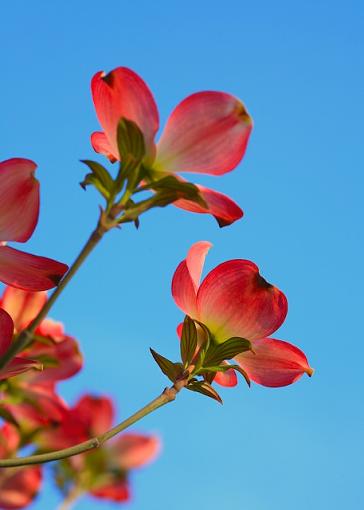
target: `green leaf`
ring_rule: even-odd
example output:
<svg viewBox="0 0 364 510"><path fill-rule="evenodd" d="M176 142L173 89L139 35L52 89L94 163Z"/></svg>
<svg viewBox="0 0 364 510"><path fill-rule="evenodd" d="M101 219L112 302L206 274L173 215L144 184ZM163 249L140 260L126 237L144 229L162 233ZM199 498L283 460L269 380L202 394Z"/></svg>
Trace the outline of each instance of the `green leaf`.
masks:
<svg viewBox="0 0 364 510"><path fill-rule="evenodd" d="M187 198L175 190L171 189L162 189L153 196L135 204L135 206L130 208L126 210L124 215L120 219L119 223L125 223L137 220L140 215L152 208L157 207L164 207L172 203L181 198Z"/></svg>
<svg viewBox="0 0 364 510"><path fill-rule="evenodd" d="M198 373L202 372L203 378L204 380L210 384L213 382L216 374L216 372L212 371L205 371L205 372L200 370Z"/></svg>
<svg viewBox="0 0 364 510"><path fill-rule="evenodd" d="M174 200L180 199L184 199L192 201L197 203L203 207L207 208L207 204L203 199L197 186L190 182L182 181L176 177L172 175L168 175L158 180L153 181L146 185L139 188L140 191L149 190L153 190L157 192L162 192L167 190L171 192L175 198Z"/></svg>
<svg viewBox="0 0 364 510"><path fill-rule="evenodd" d="M127 209L124 215L120 219L119 223L125 223L133 221L137 221L140 215L144 213L150 209L156 207L164 207L168 205L172 202L176 200L175 195L171 194L171 192L162 192L164 193L157 194L147 199L135 204L134 206Z"/></svg>
<svg viewBox="0 0 364 510"><path fill-rule="evenodd" d="M201 381L192 383L185 387L191 391L198 392L204 395L217 401L222 404L223 403L221 398L214 388L207 382L205 381Z"/></svg>
<svg viewBox="0 0 364 510"><path fill-rule="evenodd" d="M229 365L229 369L230 368L240 373L244 378L249 387L251 386L251 382L249 377L247 373L238 365Z"/></svg>
<svg viewBox="0 0 364 510"><path fill-rule="evenodd" d="M129 164L133 161L136 165L140 164L144 157L146 152L145 147L144 137L142 132L136 123L124 117L119 122L117 130L117 140L120 158L122 162L129 162Z"/></svg>
<svg viewBox="0 0 364 510"><path fill-rule="evenodd" d="M223 372L224 372L231 368L231 365L220 365L218 366L205 366L200 369L199 372L201 374L212 372L212 373Z"/></svg>
<svg viewBox="0 0 364 510"><path fill-rule="evenodd" d="M117 140L119 153L121 161L119 169L118 175L115 181L114 192L116 196L121 191L126 180L125 192L129 197L135 190L142 178L141 165L142 161L146 153L143 133L135 122L123 117L119 122L117 130Z"/></svg>
<svg viewBox="0 0 364 510"><path fill-rule="evenodd" d="M131 199L129 199L125 206L125 210L131 209L136 206L136 203ZM140 224L139 218L137 217L134 221L134 222L136 229L138 229Z"/></svg>
<svg viewBox="0 0 364 510"><path fill-rule="evenodd" d="M42 364L44 369L49 368L54 368L59 366L60 364L59 360L56 359L56 358L43 354L45 355L39 355L36 357L37 361L38 361Z"/></svg>
<svg viewBox="0 0 364 510"><path fill-rule="evenodd" d="M227 365L211 366L203 367L199 369L196 373L196 375L202 375L205 381L211 384L214 380L216 373L221 372L226 372L229 368L230 370L231 366L226 364Z"/></svg>
<svg viewBox="0 0 364 510"><path fill-rule="evenodd" d="M150 198L142 201L138 203L135 203L127 208L124 215L121 217L119 222L120 224L130 222L134 222L138 221L140 215L141 215L148 210L154 207L154 202L155 196Z"/></svg>
<svg viewBox="0 0 364 510"><path fill-rule="evenodd" d="M131 155L125 160L124 165L123 171L125 175L127 180L126 191L130 192L131 194L134 193L138 185L143 178L144 174L143 168L139 160L135 161Z"/></svg>
<svg viewBox="0 0 364 510"><path fill-rule="evenodd" d="M116 178L114 182L113 190L113 194L116 196L122 189L124 185L126 178L126 176L124 170L124 164L120 163L118 173Z"/></svg>
<svg viewBox="0 0 364 510"><path fill-rule="evenodd" d="M91 185L95 187L107 201L110 195L109 191L105 188L94 174L87 174L84 179L80 184L83 189L86 190L87 185Z"/></svg>
<svg viewBox="0 0 364 510"><path fill-rule="evenodd" d="M204 362L204 366L215 365L219 365L222 361L232 359L237 355L243 352L251 350L251 342L246 339L238 337L233 337L220 344L211 344L205 356Z"/></svg>
<svg viewBox="0 0 364 510"><path fill-rule="evenodd" d="M92 173L98 180L103 187L110 192L113 187L113 179L107 169L97 162L90 160L81 160L81 162L88 166Z"/></svg>
<svg viewBox="0 0 364 510"><path fill-rule="evenodd" d="M197 330L194 321L187 315L184 320L181 338L180 348L181 352L181 357L184 364L188 366L192 360L196 350L197 344Z"/></svg>
<svg viewBox="0 0 364 510"><path fill-rule="evenodd" d="M180 375L181 376L183 372L183 367L181 363L174 363L161 355L157 353L157 352L150 348L150 351L154 359L160 368L163 373L174 383Z"/></svg>
<svg viewBox="0 0 364 510"><path fill-rule="evenodd" d="M108 200L112 192L114 186L114 182L111 176L107 170L100 164L96 162L89 160L81 160L82 163L86 164L91 171L91 173L88 173L80 184L83 189L86 189L86 186L93 185L102 195L106 200Z"/></svg>
<svg viewBox="0 0 364 510"><path fill-rule="evenodd" d="M251 383L250 379L247 373L238 365L232 365L227 363L222 365L216 366L204 366L198 370L197 375L201 373L207 382L212 383L214 379L217 372L225 372L231 369L236 371L240 373L244 378L250 388Z"/></svg>

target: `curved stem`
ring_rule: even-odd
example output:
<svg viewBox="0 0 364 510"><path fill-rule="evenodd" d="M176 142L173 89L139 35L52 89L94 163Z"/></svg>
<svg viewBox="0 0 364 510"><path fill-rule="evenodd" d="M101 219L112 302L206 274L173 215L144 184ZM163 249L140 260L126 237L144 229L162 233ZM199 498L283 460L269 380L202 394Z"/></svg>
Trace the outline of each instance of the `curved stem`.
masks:
<svg viewBox="0 0 364 510"><path fill-rule="evenodd" d="M128 418L109 430L102 434L83 442L68 448L46 453L33 455L25 457L5 459L0 460L0 468L9 467L14 467L45 463L70 457L95 449L101 446L107 441L144 417L161 407L175 399L177 394L187 383L187 378L176 382L172 387L164 389L161 395L156 398Z"/></svg>
<svg viewBox="0 0 364 510"><path fill-rule="evenodd" d="M0 370L4 368L13 358L29 344L32 339L33 334L35 330L46 316L62 292L91 252L100 241L109 228L105 224L101 217L96 228L92 233L78 256L64 277L60 282L35 318L29 326L21 332L13 342L8 350L0 359Z"/></svg>

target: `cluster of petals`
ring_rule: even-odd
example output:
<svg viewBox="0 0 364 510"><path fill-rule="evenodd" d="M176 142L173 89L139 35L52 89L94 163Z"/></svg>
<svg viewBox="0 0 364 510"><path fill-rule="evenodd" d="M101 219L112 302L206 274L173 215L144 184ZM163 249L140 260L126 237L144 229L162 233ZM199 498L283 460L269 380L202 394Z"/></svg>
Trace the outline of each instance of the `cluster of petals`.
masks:
<svg viewBox="0 0 364 510"><path fill-rule="evenodd" d="M2 469L0 472L0 508L6 510L16 510L21 509L29 505L33 500L37 494L40 488L42 480L42 469L38 466L30 467L12 469ZM1 426L0 431L0 458L8 458L15 454L20 445L20 435L16 427L7 423Z"/></svg>
<svg viewBox="0 0 364 510"><path fill-rule="evenodd" d="M142 467L156 458L160 449L160 442L157 436L134 433L124 433L110 443L106 443L102 449L72 457L64 461L68 464L66 472L71 474L71 483L78 483L79 477L90 481L88 486L82 487L84 491L95 497L119 502L126 501L130 498L130 490L128 478L128 471ZM103 396L83 395L74 407L70 408L61 423L56 426L41 433L41 444L43 449L55 450L68 447L104 433L112 427L114 418L114 407L110 398ZM92 469L92 477L84 476L88 469Z"/></svg>
<svg viewBox="0 0 364 510"><path fill-rule="evenodd" d="M155 139L159 126L159 115L155 100L147 84L133 71L124 67L118 67L109 73L99 72L93 77L91 86L96 112L103 131L93 133L91 139L94 150L105 155L112 161L120 160L117 141L117 128L121 118L126 118L136 123L144 135L146 154L143 164L156 179L165 175L189 172L214 175L222 175L234 169L243 158L252 128L252 121L242 102L234 96L223 92L207 91L192 94L179 103L170 116L158 142ZM221 226L228 225L242 217L243 213L239 206L225 195L216 191L197 185L206 204L207 208L185 199L176 200L173 205L193 212L213 214Z"/></svg>
<svg viewBox="0 0 364 510"><path fill-rule="evenodd" d="M0 380L8 379L9 378L33 369L41 368L41 365L37 361L21 356L15 356L4 368L0 369ZM11 345L14 331L14 324L10 315L4 310L0 308L0 357L6 354Z"/></svg>
<svg viewBox="0 0 364 510"><path fill-rule="evenodd" d="M5 380L0 391L2 403L3 416L9 415L17 427L6 422L0 430L0 458L7 458L17 454L20 447L28 443L22 439L31 437L40 452L68 447L100 434L112 427L114 416L113 402L106 397L83 396L74 407L69 407L57 393L57 383L76 374L82 368L82 358L76 341L65 333L62 324L46 318L36 330L32 344L16 358L18 364L27 363L37 365L44 361L43 371L28 366L17 373L10 363L7 368L8 372L6 379L12 377L8 388ZM58 465L59 470L68 463L69 483L75 483L84 478L85 471L92 469L92 484L84 488L84 492L88 492L95 497L123 503L130 499L129 471L144 466L156 457L160 449L160 442L157 436L134 433L125 433L114 440L111 445L99 450L68 459ZM33 292L7 287L0 301L0 351L3 346L1 334L10 342L13 334L17 334L29 325L46 301L46 292ZM0 508L15 510L29 506L39 490L42 478L42 469L38 466L0 471ZM89 466L99 466L99 472L93 468Z"/></svg>
<svg viewBox="0 0 364 510"><path fill-rule="evenodd" d="M200 282L206 255L211 246L210 242L200 241L191 247L185 260L180 263L174 274L172 282L172 295L178 307L191 318L205 325L210 330L214 342L221 343L232 337L241 337L250 341L253 349L236 356L235 360L253 381L264 386L275 387L285 386L293 383L305 373L311 376L312 372L305 355L300 349L290 343L269 337L284 323L288 308L286 296L276 287L270 284L260 275L258 267L252 261L239 259L226 261L215 268ZM237 382L235 372L229 369L225 374L219 373L214 381L226 386L234 386Z"/></svg>
<svg viewBox="0 0 364 510"><path fill-rule="evenodd" d="M56 286L68 268L66 265L51 259L26 253L5 245L8 241L25 242L30 238L38 222L39 210L39 184L34 175L36 166L33 161L21 158L13 158L0 163L0 281L18 288L33 291L47 290Z"/></svg>
<svg viewBox="0 0 364 510"><path fill-rule="evenodd" d="M60 421L66 411L67 407L63 399L58 395L56 386L58 382L69 378L76 374L82 368L83 360L76 340L65 333L62 324L46 318L36 330L32 344L9 363L0 374L2 379L7 379L11 376L11 390L7 389L6 384L1 391L1 397L5 408L20 425L29 432L41 426ZM33 292L25 291L8 286L0 300L0 352L6 350L14 332L16 334L23 330L34 318L47 300L46 292ZM5 328L1 327L3 317L11 322L11 334L10 327L5 344L4 337ZM16 398L12 400L12 391L16 392Z"/></svg>

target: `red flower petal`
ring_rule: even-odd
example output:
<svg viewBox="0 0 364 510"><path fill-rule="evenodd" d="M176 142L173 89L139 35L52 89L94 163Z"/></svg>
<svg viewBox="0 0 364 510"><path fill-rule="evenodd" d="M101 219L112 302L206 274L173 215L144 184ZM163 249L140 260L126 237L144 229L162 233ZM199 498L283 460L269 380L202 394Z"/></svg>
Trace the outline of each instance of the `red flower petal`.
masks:
<svg viewBox="0 0 364 510"><path fill-rule="evenodd" d="M107 397L98 397L90 395L86 395L81 398L73 409L76 416L80 418L87 427L89 436L92 437L104 433L110 428L111 428L114 416L114 408L111 399Z"/></svg>
<svg viewBox="0 0 364 510"><path fill-rule="evenodd" d="M179 323L176 329L176 332L179 339L181 340L182 333L183 329L183 323Z"/></svg>
<svg viewBox="0 0 364 510"><path fill-rule="evenodd" d="M63 399L55 393L54 385L48 384L35 384L31 381L24 380L17 384L21 392L24 397L22 402L18 404L9 404L6 406L11 413L21 425L22 429L29 431L46 425L58 423L63 420L67 412L67 406ZM29 374L25 374L21 378L27 378Z"/></svg>
<svg viewBox="0 0 364 510"><path fill-rule="evenodd" d="M50 359L55 362L55 366L46 366L42 372L36 373L32 376L32 381L37 384L43 382L55 382L67 379L79 372L83 364L83 359L78 347L77 341L71 337L65 335L63 339L47 344L37 341L33 343L31 347L26 353L31 357L37 359Z"/></svg>
<svg viewBox="0 0 364 510"><path fill-rule="evenodd" d="M16 451L20 443L20 436L17 428L9 423L2 424L0 431L0 458L5 458L9 456Z"/></svg>
<svg viewBox="0 0 364 510"><path fill-rule="evenodd" d="M291 384L297 380L306 372L310 377L313 372L309 365L305 354L297 347L285 341L268 338L253 341L253 347L255 354L249 352L245 352L237 356L235 359L247 373L252 380L259 384L270 387L279 387Z"/></svg>
<svg viewBox="0 0 364 510"><path fill-rule="evenodd" d="M243 104L236 98L226 93L209 91L194 94L183 100L172 113L157 145L157 157L154 166L157 170L167 172L193 172L220 175L233 170L241 160L245 152L252 126L252 122Z"/></svg>
<svg viewBox="0 0 364 510"><path fill-rule="evenodd" d="M252 262L247 260L233 260L222 263L209 273L200 286L197 296L197 304L199 320L207 326L213 334L218 342L222 342L233 336L237 336L252 340L267 336L276 330L283 322L287 313L287 300L283 293L275 287L268 283L260 276L258 267Z"/></svg>
<svg viewBox="0 0 364 510"><path fill-rule="evenodd" d="M226 195L200 185L196 185L200 192L208 207L207 209L194 202L188 200L182 199L175 201L173 205L182 209L197 213L210 214L214 216L220 227L228 226L243 216L243 212L237 204Z"/></svg>
<svg viewBox="0 0 364 510"><path fill-rule="evenodd" d="M106 75L102 72L98 72L93 78L91 84L93 99L99 121L105 133L111 149L110 153L114 155L119 155L116 137L118 124L121 118L124 117L136 123L143 133L145 141L148 157L154 158L155 149L154 142L154 138L159 126L159 117L157 107L151 92L146 84L136 73L129 69L124 67L118 67Z"/></svg>
<svg viewBox="0 0 364 510"><path fill-rule="evenodd" d="M161 446L160 439L156 436L150 436L134 433L125 433L112 444L112 450L117 456L120 467L126 470L129 470L141 467L154 460L159 453Z"/></svg>
<svg viewBox="0 0 364 510"><path fill-rule="evenodd" d="M114 411L112 401L106 397L97 397L89 395L83 395L73 408L68 409L63 415L58 427L54 427L53 429L43 430L39 436L39 443L46 449L59 449L71 446L78 443L105 432L112 426Z"/></svg>
<svg viewBox="0 0 364 510"><path fill-rule="evenodd" d="M194 318L197 318L196 297L204 262L208 251L212 245L206 241L201 241L194 244L190 249L185 260L180 263L175 272L172 281L172 295L177 305L188 315Z"/></svg>
<svg viewBox="0 0 364 510"><path fill-rule="evenodd" d="M7 284L20 289L32 291L38 291L47 290L55 287L68 269L66 265L51 259L30 254L5 246L0 246L0 281Z"/></svg>
<svg viewBox="0 0 364 510"><path fill-rule="evenodd" d="M27 241L32 234L38 221L39 209L39 184L34 175L36 164L30 160L19 158L13 158L0 163L0 241L14 241L23 242Z"/></svg>
<svg viewBox="0 0 364 510"><path fill-rule="evenodd" d="M230 369L225 372L218 372L214 378L214 382L218 383L219 385L227 387L233 387L237 385L238 383L238 379L236 373L233 369Z"/></svg>
<svg viewBox="0 0 364 510"><path fill-rule="evenodd" d="M129 487L127 481L121 479L112 483L106 484L100 487L91 490L90 492L94 497L102 499L106 499L118 502L124 502L130 500L130 494Z"/></svg>
<svg viewBox="0 0 364 510"><path fill-rule="evenodd" d="M8 379L9 378L21 374L30 370L37 369L41 368L41 364L37 361L20 357L14 357L8 364L4 369L0 369L0 380Z"/></svg>
<svg viewBox="0 0 364 510"><path fill-rule="evenodd" d="M111 146L106 137L105 133L101 132L94 132L91 136L91 144L95 152L103 154L105 156L113 163L119 158L113 154Z"/></svg>
<svg viewBox="0 0 364 510"><path fill-rule="evenodd" d="M36 330L36 334L38 334L42 336L51 338L55 343L63 341L65 336L64 327L62 323L51 319L45 318Z"/></svg>
<svg viewBox="0 0 364 510"><path fill-rule="evenodd" d="M37 435L37 442L41 447L42 449L49 450L56 450L66 448L91 438L87 428L80 417L77 417L73 409L66 410L61 419L57 422L57 426L49 427L44 427Z"/></svg>
<svg viewBox="0 0 364 510"><path fill-rule="evenodd" d="M33 500L39 491L42 479L42 472L39 466L31 467L17 469L9 469L11 470L2 469L0 475L0 507L5 510L16 510L21 509L29 505Z"/></svg>
<svg viewBox="0 0 364 510"><path fill-rule="evenodd" d="M3 356L10 346L13 334L14 329L14 325L12 320L9 314L4 310L0 308L0 357Z"/></svg>
<svg viewBox="0 0 364 510"><path fill-rule="evenodd" d="M47 300L47 296L45 292L33 292L25 291L11 287L7 287L3 295L1 302L1 307L9 313L13 320L16 331L18 332L25 328L33 320Z"/></svg>

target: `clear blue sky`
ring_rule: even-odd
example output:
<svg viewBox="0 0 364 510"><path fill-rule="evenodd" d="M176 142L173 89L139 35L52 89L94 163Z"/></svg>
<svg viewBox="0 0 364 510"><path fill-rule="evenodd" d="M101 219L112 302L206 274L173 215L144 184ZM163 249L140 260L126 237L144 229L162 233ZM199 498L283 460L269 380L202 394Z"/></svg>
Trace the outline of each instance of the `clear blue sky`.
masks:
<svg viewBox="0 0 364 510"><path fill-rule="evenodd" d="M145 215L138 233L131 227L109 234L54 309L52 316L65 322L67 331L79 338L86 360L84 372L62 387L63 394L72 402L84 391L110 393L117 401L119 418L125 417L158 393L166 382L148 353L149 345L172 358L179 352L174 327L182 319L170 296L170 277L192 242L206 238L215 244L208 258L208 269L228 258L251 258L261 267L263 275L286 292L290 307L288 318L277 337L292 341L304 349L317 373L286 389L246 388L243 383L233 390L222 390L223 407L196 394L182 394L175 403L148 418L135 429L160 433L165 447L157 463L133 476L135 496L129 510L184 510L189 505L217 510L231 506L244 510L363 509L363 333L359 326L363 313L363 99L364 5L362 1L285 0L163 1L10 1L1 4L0 160L15 156L31 157L38 163L42 192L41 220L28 248L70 263L96 221L98 198L93 191L83 192L78 185L85 171L78 159L96 158L89 144L89 134L98 127L89 91L89 80L96 71L126 65L140 73L155 92L163 123L173 106L191 92L210 88L230 92L244 100L256 123L245 160L236 171L221 178L195 178L232 196L245 209L245 219L221 231L211 218L170 208ZM59 497L49 483L33 510L54 508ZM79 510L112 509L113 505L85 500L78 505Z"/></svg>

